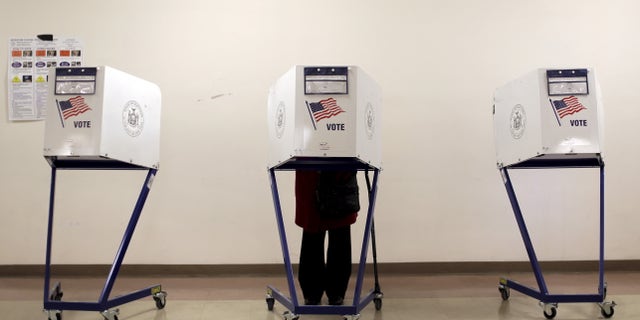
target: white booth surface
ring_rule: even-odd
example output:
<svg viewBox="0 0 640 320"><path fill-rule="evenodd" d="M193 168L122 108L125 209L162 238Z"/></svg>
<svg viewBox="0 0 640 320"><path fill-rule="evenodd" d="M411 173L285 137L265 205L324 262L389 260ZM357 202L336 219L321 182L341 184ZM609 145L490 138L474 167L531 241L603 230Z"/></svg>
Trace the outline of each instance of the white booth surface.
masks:
<svg viewBox="0 0 640 320"><path fill-rule="evenodd" d="M45 129L44 156L53 165L58 160L116 161L142 167L159 168L159 147L161 104L161 93L159 87L152 83L107 66L99 67L77 67L51 68L49 75L49 89Z"/></svg>
<svg viewBox="0 0 640 320"><path fill-rule="evenodd" d="M292 159L304 157L339 158L354 158L373 167L380 168L381 164L380 134L381 124L381 95L379 86L364 72L356 66L335 67L327 66L295 66L277 80L270 90L268 102L269 154L269 168L278 166Z"/></svg>
<svg viewBox="0 0 640 320"><path fill-rule="evenodd" d="M543 159L574 159L599 157L602 152L603 132L603 113L599 86L593 70L585 68L581 69L539 69L510 82L496 90L494 96L494 125L498 167L504 167L520 163L534 158Z"/></svg>

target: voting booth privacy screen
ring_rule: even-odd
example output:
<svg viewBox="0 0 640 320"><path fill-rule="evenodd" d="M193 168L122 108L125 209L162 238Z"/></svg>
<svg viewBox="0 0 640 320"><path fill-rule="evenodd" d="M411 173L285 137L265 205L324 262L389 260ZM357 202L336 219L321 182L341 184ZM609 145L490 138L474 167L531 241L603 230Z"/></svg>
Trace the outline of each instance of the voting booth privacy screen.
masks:
<svg viewBox="0 0 640 320"><path fill-rule="evenodd" d="M337 67L295 66L277 80L270 90L268 102L269 152L269 167L275 167L297 157L341 157L354 158L377 168L381 165L380 135L381 101L380 88L370 77L359 68L354 66Z"/></svg>
<svg viewBox="0 0 640 320"><path fill-rule="evenodd" d="M494 125L498 167L505 167L533 159L575 159L599 157L602 151L603 131L603 116L600 89L594 71L590 69L539 69L510 82L496 90L494 96Z"/></svg>
<svg viewBox="0 0 640 320"><path fill-rule="evenodd" d="M159 147L161 100L161 93L159 87L152 83L107 66L94 67L52 68L49 74L49 90L45 130L44 155L52 166L58 160L83 160L109 162L114 161L142 167L159 168Z"/></svg>

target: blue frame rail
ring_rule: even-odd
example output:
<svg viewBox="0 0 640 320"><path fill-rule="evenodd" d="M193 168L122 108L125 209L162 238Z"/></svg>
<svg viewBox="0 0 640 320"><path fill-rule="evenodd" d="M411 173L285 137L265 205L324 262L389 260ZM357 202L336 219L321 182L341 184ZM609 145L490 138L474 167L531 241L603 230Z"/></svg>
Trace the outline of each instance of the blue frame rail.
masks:
<svg viewBox="0 0 640 320"><path fill-rule="evenodd" d="M97 302L62 301L62 288L59 282L50 287L51 281L51 252L53 236L53 227L56 179L58 166L52 164L47 236L45 270L43 303L45 312L49 312L49 320L55 314L56 319L60 320L62 310L91 311L102 312L106 319L117 319L117 311L109 312L110 309L123 304L149 296L153 296L157 309L164 308L166 294L158 284L133 292L110 299L109 298L137 224L148 195L157 170L141 167L97 167L85 163L85 165L63 166L59 169L87 170L104 169L119 169L140 170L149 169L147 174L121 242L99 298Z"/></svg>
<svg viewBox="0 0 640 320"><path fill-rule="evenodd" d="M366 164L350 158L337 158L327 159L308 158L304 159L294 159L278 167L269 169L269 174L276 218L288 287L288 296L273 286L267 286L267 302L269 310L272 310L274 299L294 314L289 318L296 319L294 315L305 314L330 315L358 315L371 301L375 301L376 309L380 311L382 295L378 281L377 270L377 256L375 252L374 215L379 169L371 167ZM354 292L353 303L349 305L336 306L332 305L303 305L299 303L283 218L275 171L280 170L336 170L353 169L365 172L368 192L368 207L359 263ZM370 238L372 241L374 261L375 288L363 296L362 291ZM369 180L368 170L373 171L373 182Z"/></svg>
<svg viewBox="0 0 640 320"><path fill-rule="evenodd" d="M548 319L555 318L557 303L598 303L605 318L611 317L613 313L614 302L604 302L606 295L606 284L604 278L604 164L599 157L597 159L574 161L534 161L514 166L500 168L502 177L526 251L537 283L537 289L526 286L506 278L501 278L499 287L503 300L507 300L509 296L509 288L539 300L544 309L544 316ZM518 201L508 172L509 168L516 169L539 168L599 168L599 263L598 292L594 294L550 294L546 283Z"/></svg>

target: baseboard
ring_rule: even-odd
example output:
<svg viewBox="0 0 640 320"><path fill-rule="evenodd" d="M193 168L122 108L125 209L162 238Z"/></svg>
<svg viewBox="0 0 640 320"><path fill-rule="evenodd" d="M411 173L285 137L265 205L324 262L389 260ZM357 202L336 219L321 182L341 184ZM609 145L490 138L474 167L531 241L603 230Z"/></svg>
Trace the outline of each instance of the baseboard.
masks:
<svg viewBox="0 0 640 320"><path fill-rule="evenodd" d="M162 265L129 264L121 266L119 276L173 277L228 276L240 275L247 276L275 276L284 274L285 270L282 264L233 264L211 265ZM399 275L444 274L472 274L497 273L531 272L530 262L521 261L511 262L422 262L400 263L378 263L379 274ZM85 277L102 276L109 273L111 265L52 265L51 272L57 276L70 276ZM548 272L598 272L598 261L547 261L540 263L542 270ZM44 275L44 265L0 265L0 277L38 277ZM640 260L614 260L605 262L605 268L606 272L627 271L640 271ZM372 266L368 263L366 272L372 272ZM294 270L298 267L294 264ZM357 270L356 264L353 270Z"/></svg>

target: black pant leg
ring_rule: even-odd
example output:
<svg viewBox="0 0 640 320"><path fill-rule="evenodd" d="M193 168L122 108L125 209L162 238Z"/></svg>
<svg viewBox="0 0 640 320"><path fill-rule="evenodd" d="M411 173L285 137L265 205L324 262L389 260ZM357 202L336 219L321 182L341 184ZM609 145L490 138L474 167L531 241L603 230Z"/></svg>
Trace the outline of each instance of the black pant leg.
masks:
<svg viewBox="0 0 640 320"><path fill-rule="evenodd" d="M303 295L306 302L316 304L320 303L322 297L325 289L325 279L326 275L324 254L325 231L314 233L303 231L300 255L300 261L299 265L298 278Z"/></svg>
<svg viewBox="0 0 640 320"><path fill-rule="evenodd" d="M329 241L327 255L327 279L326 292L330 302L339 300L344 298L347 289L352 268L350 225L336 229L329 230Z"/></svg>

